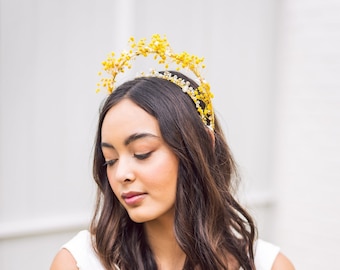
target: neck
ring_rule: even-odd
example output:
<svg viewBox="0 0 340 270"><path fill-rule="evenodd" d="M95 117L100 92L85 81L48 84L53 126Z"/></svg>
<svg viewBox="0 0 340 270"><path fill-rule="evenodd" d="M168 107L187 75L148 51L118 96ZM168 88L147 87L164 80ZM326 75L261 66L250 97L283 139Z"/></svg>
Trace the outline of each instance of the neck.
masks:
<svg viewBox="0 0 340 270"><path fill-rule="evenodd" d="M157 220L145 223L144 228L150 247L155 257L159 270L173 270L182 269L184 265L185 259L185 254L178 244L175 237L174 233L173 222L173 217L172 220Z"/></svg>

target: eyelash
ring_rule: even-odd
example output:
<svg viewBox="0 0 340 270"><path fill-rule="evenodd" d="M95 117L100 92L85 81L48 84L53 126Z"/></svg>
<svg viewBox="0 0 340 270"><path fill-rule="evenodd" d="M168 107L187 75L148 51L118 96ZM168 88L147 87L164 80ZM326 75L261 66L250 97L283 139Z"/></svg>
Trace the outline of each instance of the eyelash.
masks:
<svg viewBox="0 0 340 270"><path fill-rule="evenodd" d="M103 166L107 166L110 167L114 165L116 163L117 159L112 159L114 160L105 161L105 164L104 162Z"/></svg>
<svg viewBox="0 0 340 270"><path fill-rule="evenodd" d="M139 160L143 160L148 158L152 153L152 151L144 154L134 154L134 157L138 159Z"/></svg>
<svg viewBox="0 0 340 270"><path fill-rule="evenodd" d="M134 157L139 160L144 160L148 158L152 153L152 151L144 154L134 154ZM116 163L117 159L115 159L111 160L105 161L103 165L106 166L110 167L114 165Z"/></svg>

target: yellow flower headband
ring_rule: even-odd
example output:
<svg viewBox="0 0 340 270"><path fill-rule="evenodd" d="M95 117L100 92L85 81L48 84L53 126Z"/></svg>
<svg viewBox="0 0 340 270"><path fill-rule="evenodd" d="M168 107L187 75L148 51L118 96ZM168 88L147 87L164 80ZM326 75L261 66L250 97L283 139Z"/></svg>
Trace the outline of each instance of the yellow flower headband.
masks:
<svg viewBox="0 0 340 270"><path fill-rule="evenodd" d="M210 86L200 74L200 69L204 69L203 58L183 52L177 54L173 52L165 36L163 38L158 34L154 34L151 39L151 40L147 45L145 37L137 42L132 36L129 40L130 46L130 51L123 51L118 58L115 58L115 53L113 52L109 55L106 60L102 62L103 68L110 76L109 78L101 78L101 82L96 85L99 87L102 86L106 88L110 94L115 89L116 77L119 73L124 73L126 66L129 70L132 67L130 61L141 55L145 57L150 54L154 54L154 59L158 61L159 64L164 64L166 71L171 63L176 63L178 72L182 68L186 68L193 72L199 81L199 87L195 89L190 86L190 82L176 76L167 71L163 74L153 70L146 76L143 72L141 76L146 77L148 76L161 78L172 82L181 87L182 91L188 94L195 104L197 110L200 115L203 122L206 126L213 130L214 128L214 114L211 99L214 97L210 90ZM97 87L97 92L101 90ZM100 71L99 73L100 77L102 74Z"/></svg>

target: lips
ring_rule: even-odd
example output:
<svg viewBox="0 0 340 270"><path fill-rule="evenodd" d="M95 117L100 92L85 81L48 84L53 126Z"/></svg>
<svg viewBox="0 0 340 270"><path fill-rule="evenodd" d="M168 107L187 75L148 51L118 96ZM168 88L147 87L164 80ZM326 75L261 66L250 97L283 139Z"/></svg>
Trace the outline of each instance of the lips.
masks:
<svg viewBox="0 0 340 270"><path fill-rule="evenodd" d="M140 192L135 192L134 191L130 192L122 193L121 197L125 202L128 205L132 206L137 205L146 197L146 193Z"/></svg>

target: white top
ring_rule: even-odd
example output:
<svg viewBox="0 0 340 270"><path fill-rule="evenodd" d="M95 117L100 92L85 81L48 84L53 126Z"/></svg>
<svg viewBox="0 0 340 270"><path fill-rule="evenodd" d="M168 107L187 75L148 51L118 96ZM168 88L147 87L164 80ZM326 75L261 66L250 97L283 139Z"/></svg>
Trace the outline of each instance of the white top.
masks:
<svg viewBox="0 0 340 270"><path fill-rule="evenodd" d="M77 267L81 270L105 270L96 254L93 249L91 242L91 236L88 230L81 231L74 237L62 247L68 250L73 256L77 263ZM260 239L256 241L255 248L255 265L257 270L271 270L273 264L275 259L279 252L279 247L278 247Z"/></svg>

